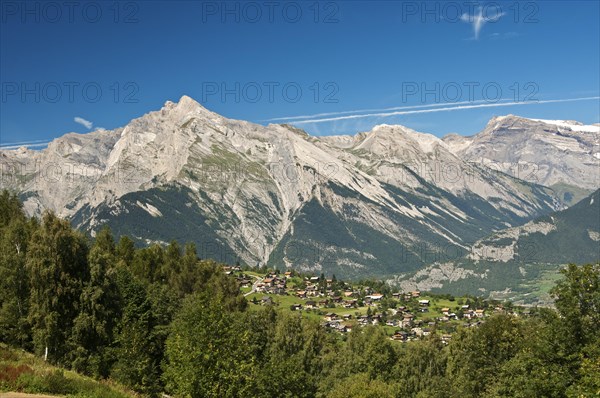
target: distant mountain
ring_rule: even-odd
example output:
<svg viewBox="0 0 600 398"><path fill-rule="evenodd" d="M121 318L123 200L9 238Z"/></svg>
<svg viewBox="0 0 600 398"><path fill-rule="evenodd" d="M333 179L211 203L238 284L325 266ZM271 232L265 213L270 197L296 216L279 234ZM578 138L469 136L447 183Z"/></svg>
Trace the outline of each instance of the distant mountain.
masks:
<svg viewBox="0 0 600 398"><path fill-rule="evenodd" d="M330 273L347 278L370 276L385 277L415 272L431 263L431 252L442 246L449 251L460 251L496 231L518 226L562 207L553 190L472 161L453 143L400 126L382 125L354 136L313 137L289 125L262 125L228 119L206 109L186 95L177 103L168 101L160 110L147 114L118 129L87 134L68 134L51 142L43 151L26 150L1 151L2 186L19 191L30 215L50 208L93 236L102 225L109 225L116 234L130 234L141 244L174 240L196 242L200 256L224 261Z"/></svg>
<svg viewBox="0 0 600 398"><path fill-rule="evenodd" d="M527 181L551 187L558 193L565 204L570 205L588 195L600 186L600 125L586 125L573 121L528 119L510 115L491 119L483 131L471 137L465 137L453 134L442 138L452 152L469 162L479 163Z"/></svg>
<svg viewBox="0 0 600 398"><path fill-rule="evenodd" d="M440 256L436 263L414 274L405 276L400 283L406 288L419 289L433 289L492 293L512 299L530 296L535 301L544 295L543 285L557 275L556 271L560 265L571 263L583 264L600 262L600 189L568 209L540 217L523 225L496 232L475 242L471 247L460 253L454 258Z"/></svg>

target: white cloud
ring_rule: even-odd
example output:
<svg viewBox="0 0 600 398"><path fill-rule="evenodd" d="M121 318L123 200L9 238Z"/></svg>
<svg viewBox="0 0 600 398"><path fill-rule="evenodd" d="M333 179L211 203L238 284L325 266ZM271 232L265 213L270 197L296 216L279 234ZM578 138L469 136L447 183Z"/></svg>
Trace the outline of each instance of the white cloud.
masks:
<svg viewBox="0 0 600 398"><path fill-rule="evenodd" d="M488 22L497 22L506 13L500 12L490 13L487 8L485 13L483 8L479 6L477 14L471 15L465 13L460 17L461 21L468 23L473 25L474 37L475 40L478 40L480 32L484 25Z"/></svg>
<svg viewBox="0 0 600 398"><path fill-rule="evenodd" d="M470 105L463 105L429 109L424 109L405 111L362 114L327 118L303 120L291 123L295 125L299 124L318 123L335 121L353 119L358 119L376 117L386 117L402 115L439 112L446 111L451 111L467 109L482 108L487 108L522 105L527 105L568 102L591 100L599 100L600 96L590 97L565 99L543 100L537 101L505 102L491 103L475 104L474 102Z"/></svg>
<svg viewBox="0 0 600 398"><path fill-rule="evenodd" d="M88 130L92 128L93 127L93 123L92 122L78 116L74 118L74 120L75 122L82 125L88 129Z"/></svg>

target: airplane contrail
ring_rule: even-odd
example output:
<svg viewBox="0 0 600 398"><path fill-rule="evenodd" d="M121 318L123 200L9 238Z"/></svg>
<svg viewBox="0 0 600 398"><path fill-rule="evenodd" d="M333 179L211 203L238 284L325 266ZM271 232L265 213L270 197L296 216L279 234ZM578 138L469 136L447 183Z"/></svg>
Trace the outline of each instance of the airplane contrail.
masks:
<svg viewBox="0 0 600 398"><path fill-rule="evenodd" d="M415 109L428 108L448 105L473 104L489 102L486 100L478 100L474 101L469 101L453 102L430 104L423 105L405 106L400 106L387 108L371 109L367 109L348 111L333 112L299 116L281 117L260 120L263 121L268 121L291 120L304 119L325 116L340 115L351 114L361 112L375 112L392 111L406 109ZM511 99L502 99L498 101L508 101Z"/></svg>
<svg viewBox="0 0 600 398"><path fill-rule="evenodd" d="M0 144L0 150L9 150L18 149L23 146L28 147L42 147L48 145L51 141L38 140L38 141L23 142L13 143Z"/></svg>
<svg viewBox="0 0 600 398"><path fill-rule="evenodd" d="M343 116L330 118L312 119L293 122L292 124L297 124L320 123L334 121L353 119L357 119L373 117L386 117L402 115L439 112L448 111L468 109L481 108L502 107L506 106L527 105L540 104L569 102L591 100L599 100L600 96L594 97L575 98L567 99L561 99L519 102L493 103L470 105L428 109L424 109L405 111L382 113L377 113Z"/></svg>

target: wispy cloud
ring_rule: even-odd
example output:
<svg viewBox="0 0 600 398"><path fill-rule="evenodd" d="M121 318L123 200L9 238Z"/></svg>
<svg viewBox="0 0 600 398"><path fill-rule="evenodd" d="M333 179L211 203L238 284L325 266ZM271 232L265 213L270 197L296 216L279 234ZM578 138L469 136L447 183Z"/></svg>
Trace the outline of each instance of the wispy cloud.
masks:
<svg viewBox="0 0 600 398"><path fill-rule="evenodd" d="M465 13L460 17L461 21L472 24L474 33L474 39L477 40L479 39L480 32L484 25L488 22L497 22L501 17L506 14L502 12L498 12L492 15L488 15L487 11L484 16L483 7L478 7L478 10L476 14L472 15Z"/></svg>
<svg viewBox="0 0 600 398"><path fill-rule="evenodd" d="M423 109L404 111L371 113L325 118L311 119L292 122L294 125L314 123L319 123L343 120L368 118L377 117L388 117L402 115L439 112L444 112L468 109L481 108L489 108L510 106L543 104L580 101L595 100L600 99L600 95L593 97L576 98L564 99L559 99L532 101L503 102L491 103L483 103L475 104L474 102L469 105L462 105L429 109Z"/></svg>
<svg viewBox="0 0 600 398"><path fill-rule="evenodd" d="M93 126L93 122L87 120L81 117L78 116L74 118L74 120L75 122L82 125L88 129L89 131Z"/></svg>

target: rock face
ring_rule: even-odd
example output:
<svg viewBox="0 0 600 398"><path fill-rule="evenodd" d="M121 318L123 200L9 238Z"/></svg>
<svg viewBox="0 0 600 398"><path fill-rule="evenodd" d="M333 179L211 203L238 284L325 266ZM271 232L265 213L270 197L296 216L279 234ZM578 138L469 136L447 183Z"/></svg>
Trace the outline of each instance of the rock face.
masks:
<svg viewBox="0 0 600 398"><path fill-rule="evenodd" d="M472 137L464 137L457 135L450 135L442 138L453 153L470 162L482 164L524 180L554 188L566 204L572 204L587 195L600 186L600 127L596 125L586 125L573 121L527 119L510 115L491 119L483 131Z"/></svg>
<svg viewBox="0 0 600 398"><path fill-rule="evenodd" d="M147 114L118 129L87 134L68 134L52 142L44 151L1 151L2 186L19 191L29 214L38 214L46 208L72 220L73 224L93 234L103 225L109 225L116 234L129 234L142 243L163 242L173 239L196 242L200 255L231 263L238 261L252 265L262 264L331 273L345 277L388 276L415 271L430 263L431 251L463 249L494 231L523 224L536 217L550 213L561 206L551 189L494 169L473 160L493 152L487 145L498 145L490 136L509 127L493 127L501 121L493 122L479 135L471 138L447 137L443 140L399 126L378 125L374 130L352 136L313 137L289 125L260 125L228 119L207 110L186 95L178 103L167 102L162 109ZM540 142L552 151L564 137L571 145L564 156L564 175L587 171L592 157L582 149L592 140L587 132L557 132L560 127L532 121L517 121L523 149ZM539 182L554 183L553 172L547 172ZM592 186L594 179L587 174L583 189ZM581 157L569 154L579 147ZM514 159L505 148L507 162ZM529 125L536 126L533 133L528 130Z"/></svg>

